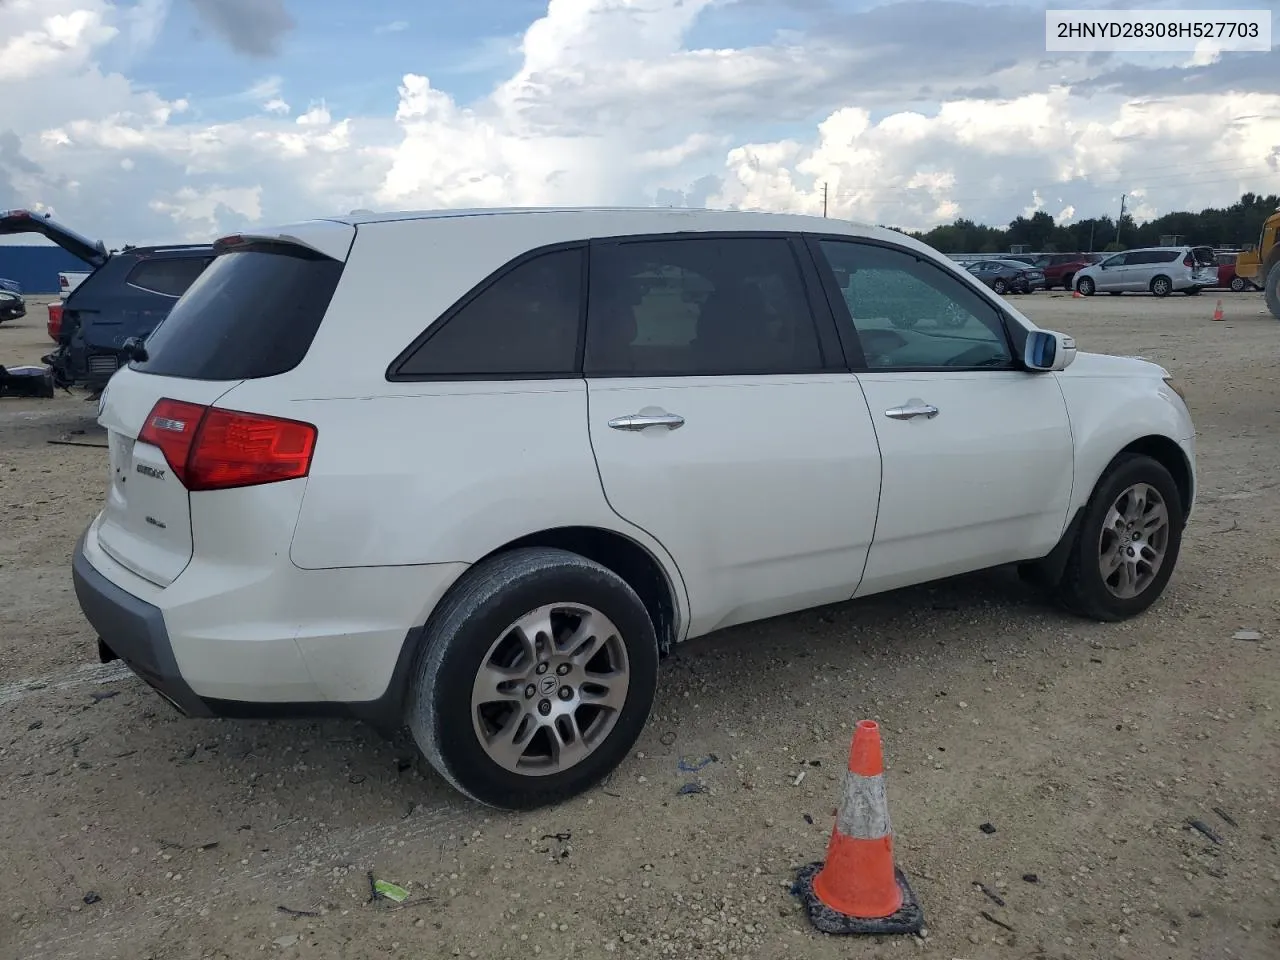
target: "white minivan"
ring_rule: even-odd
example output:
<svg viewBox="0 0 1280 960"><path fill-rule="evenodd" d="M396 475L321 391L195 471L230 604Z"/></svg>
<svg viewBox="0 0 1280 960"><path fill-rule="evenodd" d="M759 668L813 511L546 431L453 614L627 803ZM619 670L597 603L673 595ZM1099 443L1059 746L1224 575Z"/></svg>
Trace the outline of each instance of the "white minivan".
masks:
<svg viewBox="0 0 1280 960"><path fill-rule="evenodd" d="M442 211L326 218L222 238L215 259L102 394L99 419L108 432L110 473L104 505L73 552L74 587L106 660L119 658L188 716L352 715L392 729L407 723L426 758L451 784L486 804L521 809L568 798L599 781L628 754L654 702L660 656L676 643L720 628L1008 563L1082 615L1111 622L1139 614L1160 596L1173 572L1195 491L1194 427L1167 370L1139 359L1077 353L1072 337L1041 329L938 252L897 232L821 218L676 209Z"/></svg>
<svg viewBox="0 0 1280 960"><path fill-rule="evenodd" d="M1197 295L1205 288L1215 286L1218 281L1216 257L1210 247L1181 246L1144 248L1126 251L1081 268L1074 276L1075 289L1087 297L1099 291L1115 295L1127 292L1150 293L1162 298L1177 290L1188 295Z"/></svg>

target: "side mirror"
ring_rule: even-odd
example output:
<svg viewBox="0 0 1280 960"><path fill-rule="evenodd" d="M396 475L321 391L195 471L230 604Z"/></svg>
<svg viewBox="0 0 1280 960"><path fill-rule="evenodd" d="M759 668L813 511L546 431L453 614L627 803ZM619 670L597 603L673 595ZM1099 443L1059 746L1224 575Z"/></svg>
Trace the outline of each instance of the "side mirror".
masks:
<svg viewBox="0 0 1280 960"><path fill-rule="evenodd" d="M1077 352L1074 338L1054 331L1036 330L1028 334L1024 354L1024 362L1027 368L1033 371L1048 372L1064 370L1074 360Z"/></svg>

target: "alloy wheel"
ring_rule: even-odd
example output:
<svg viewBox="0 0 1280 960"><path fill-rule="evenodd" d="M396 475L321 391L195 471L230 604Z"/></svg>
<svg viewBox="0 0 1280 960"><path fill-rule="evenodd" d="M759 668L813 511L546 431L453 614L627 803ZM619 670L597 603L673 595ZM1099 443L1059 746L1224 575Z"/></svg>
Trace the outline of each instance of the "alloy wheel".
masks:
<svg viewBox="0 0 1280 960"><path fill-rule="evenodd" d="M1168 508L1156 487L1146 483L1138 483L1130 486L1120 493L1108 511L1099 538L1099 570L1106 589L1118 599L1131 599L1143 593L1155 579L1164 561L1169 545L1170 520Z"/></svg>

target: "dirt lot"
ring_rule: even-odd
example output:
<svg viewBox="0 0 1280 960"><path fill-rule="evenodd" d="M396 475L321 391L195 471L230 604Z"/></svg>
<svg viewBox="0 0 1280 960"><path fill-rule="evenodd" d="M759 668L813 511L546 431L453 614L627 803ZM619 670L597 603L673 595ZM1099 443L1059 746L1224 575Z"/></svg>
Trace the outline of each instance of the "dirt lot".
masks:
<svg viewBox="0 0 1280 960"><path fill-rule="evenodd" d="M1082 349L1148 356L1182 377L1199 430L1200 498L1169 593L1150 614L1122 626L1085 623L1049 608L1004 570L740 628L691 643L665 664L657 710L636 753L604 787L558 809L516 817L472 807L409 763L410 744L385 742L359 724L186 721L122 669L95 665L94 640L73 602L68 555L105 489L104 451L46 443L51 439L99 442L92 406L79 397L0 403L0 958L484 957L904 957L918 953L945 958L1274 958L1280 955L1280 385L1275 374L1280 325L1265 315L1259 294L1225 295L1226 322L1209 321L1216 297L1074 299L1040 293L1019 303L1043 325L1075 334ZM849 941L814 935L788 891L795 866L823 855L853 722L867 716L883 722L898 858L924 902L928 937ZM0 363L33 362L45 349L42 306L23 322L0 326ZM369 902L369 872L411 891L404 906ZM679 759L715 757L696 773L681 772ZM704 793L678 794L688 781L706 785ZM1220 842L1187 828L1198 819Z"/></svg>

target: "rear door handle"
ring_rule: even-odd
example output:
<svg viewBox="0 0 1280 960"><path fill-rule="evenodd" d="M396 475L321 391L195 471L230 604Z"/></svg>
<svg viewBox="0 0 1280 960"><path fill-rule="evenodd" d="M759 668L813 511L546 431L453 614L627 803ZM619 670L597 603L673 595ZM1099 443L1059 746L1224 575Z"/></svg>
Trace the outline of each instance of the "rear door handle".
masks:
<svg viewBox="0 0 1280 960"><path fill-rule="evenodd" d="M908 420L920 417L931 419L938 415L939 410L935 405L920 403L910 403L905 405L891 408L884 412L887 417L900 420Z"/></svg>
<svg viewBox="0 0 1280 960"><path fill-rule="evenodd" d="M652 426L665 426L671 431L685 424L684 417L674 414L667 413L653 414L638 414L629 415L615 418L608 421L608 426L614 429L636 431Z"/></svg>

